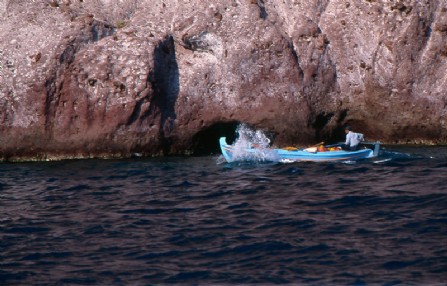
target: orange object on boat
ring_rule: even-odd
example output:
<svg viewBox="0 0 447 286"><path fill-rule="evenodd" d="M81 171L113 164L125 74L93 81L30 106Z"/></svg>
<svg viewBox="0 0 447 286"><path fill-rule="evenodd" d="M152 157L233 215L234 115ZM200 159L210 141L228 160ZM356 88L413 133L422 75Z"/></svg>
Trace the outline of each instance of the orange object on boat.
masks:
<svg viewBox="0 0 447 286"><path fill-rule="evenodd" d="M323 145L319 145L317 148L317 151L320 152L324 152L328 151L328 148L324 147Z"/></svg>

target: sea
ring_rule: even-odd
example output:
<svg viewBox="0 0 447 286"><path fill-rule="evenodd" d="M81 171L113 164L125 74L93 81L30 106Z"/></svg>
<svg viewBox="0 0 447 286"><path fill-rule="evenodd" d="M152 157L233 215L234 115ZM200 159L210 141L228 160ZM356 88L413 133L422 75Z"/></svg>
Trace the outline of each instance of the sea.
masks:
<svg viewBox="0 0 447 286"><path fill-rule="evenodd" d="M266 160L244 160L227 164L220 154L196 157L139 158L115 160L71 160L52 162L0 163L0 285L346 285L447 285L447 147L384 146L378 157L356 161L319 163L305 162L277 162Z"/></svg>

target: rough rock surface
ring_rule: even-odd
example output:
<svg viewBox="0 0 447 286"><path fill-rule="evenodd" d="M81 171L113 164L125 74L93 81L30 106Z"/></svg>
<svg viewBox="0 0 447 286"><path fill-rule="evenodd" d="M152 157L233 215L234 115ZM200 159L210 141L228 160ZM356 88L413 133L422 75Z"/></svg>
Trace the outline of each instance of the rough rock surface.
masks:
<svg viewBox="0 0 447 286"><path fill-rule="evenodd" d="M212 1L190 0L126 0L120 1L98 0L3 0L0 4L0 148L0 157L7 160L95 157L196 153L213 151L220 135L230 136L239 121L275 134L275 145L305 144L317 141L340 139L342 125L348 123L365 134L367 139L393 143L447 143L447 2L443 0L344 0L220 0Z"/></svg>

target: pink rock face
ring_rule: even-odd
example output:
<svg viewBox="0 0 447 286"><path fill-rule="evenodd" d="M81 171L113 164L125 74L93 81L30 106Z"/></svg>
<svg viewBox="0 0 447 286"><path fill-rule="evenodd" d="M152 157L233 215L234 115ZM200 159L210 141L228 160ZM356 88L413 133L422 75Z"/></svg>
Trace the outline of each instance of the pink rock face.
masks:
<svg viewBox="0 0 447 286"><path fill-rule="evenodd" d="M276 146L343 139L342 126L347 123L370 139L390 143L447 143L447 4L443 1L325 1L221 0L209 2L200 0L178 1L131 0L125 1L77 1L73 0L7 1L0 3L0 155L3 160L16 160L103 157L128 157L136 153L144 155L207 153L216 150L218 136L232 136L236 125L243 122L274 134Z"/></svg>

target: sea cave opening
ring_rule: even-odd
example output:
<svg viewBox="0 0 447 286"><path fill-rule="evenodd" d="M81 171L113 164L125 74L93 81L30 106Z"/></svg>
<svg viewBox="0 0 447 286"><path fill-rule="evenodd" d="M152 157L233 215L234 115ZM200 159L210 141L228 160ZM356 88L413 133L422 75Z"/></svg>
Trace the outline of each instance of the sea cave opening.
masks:
<svg viewBox="0 0 447 286"><path fill-rule="evenodd" d="M221 154L219 140L220 137L226 137L228 143L232 144L235 140L237 135L236 130L240 122L236 121L232 121L228 122L219 122L212 124L212 125L201 130L192 138L192 147L193 155L198 156L202 156L216 154Z"/></svg>

